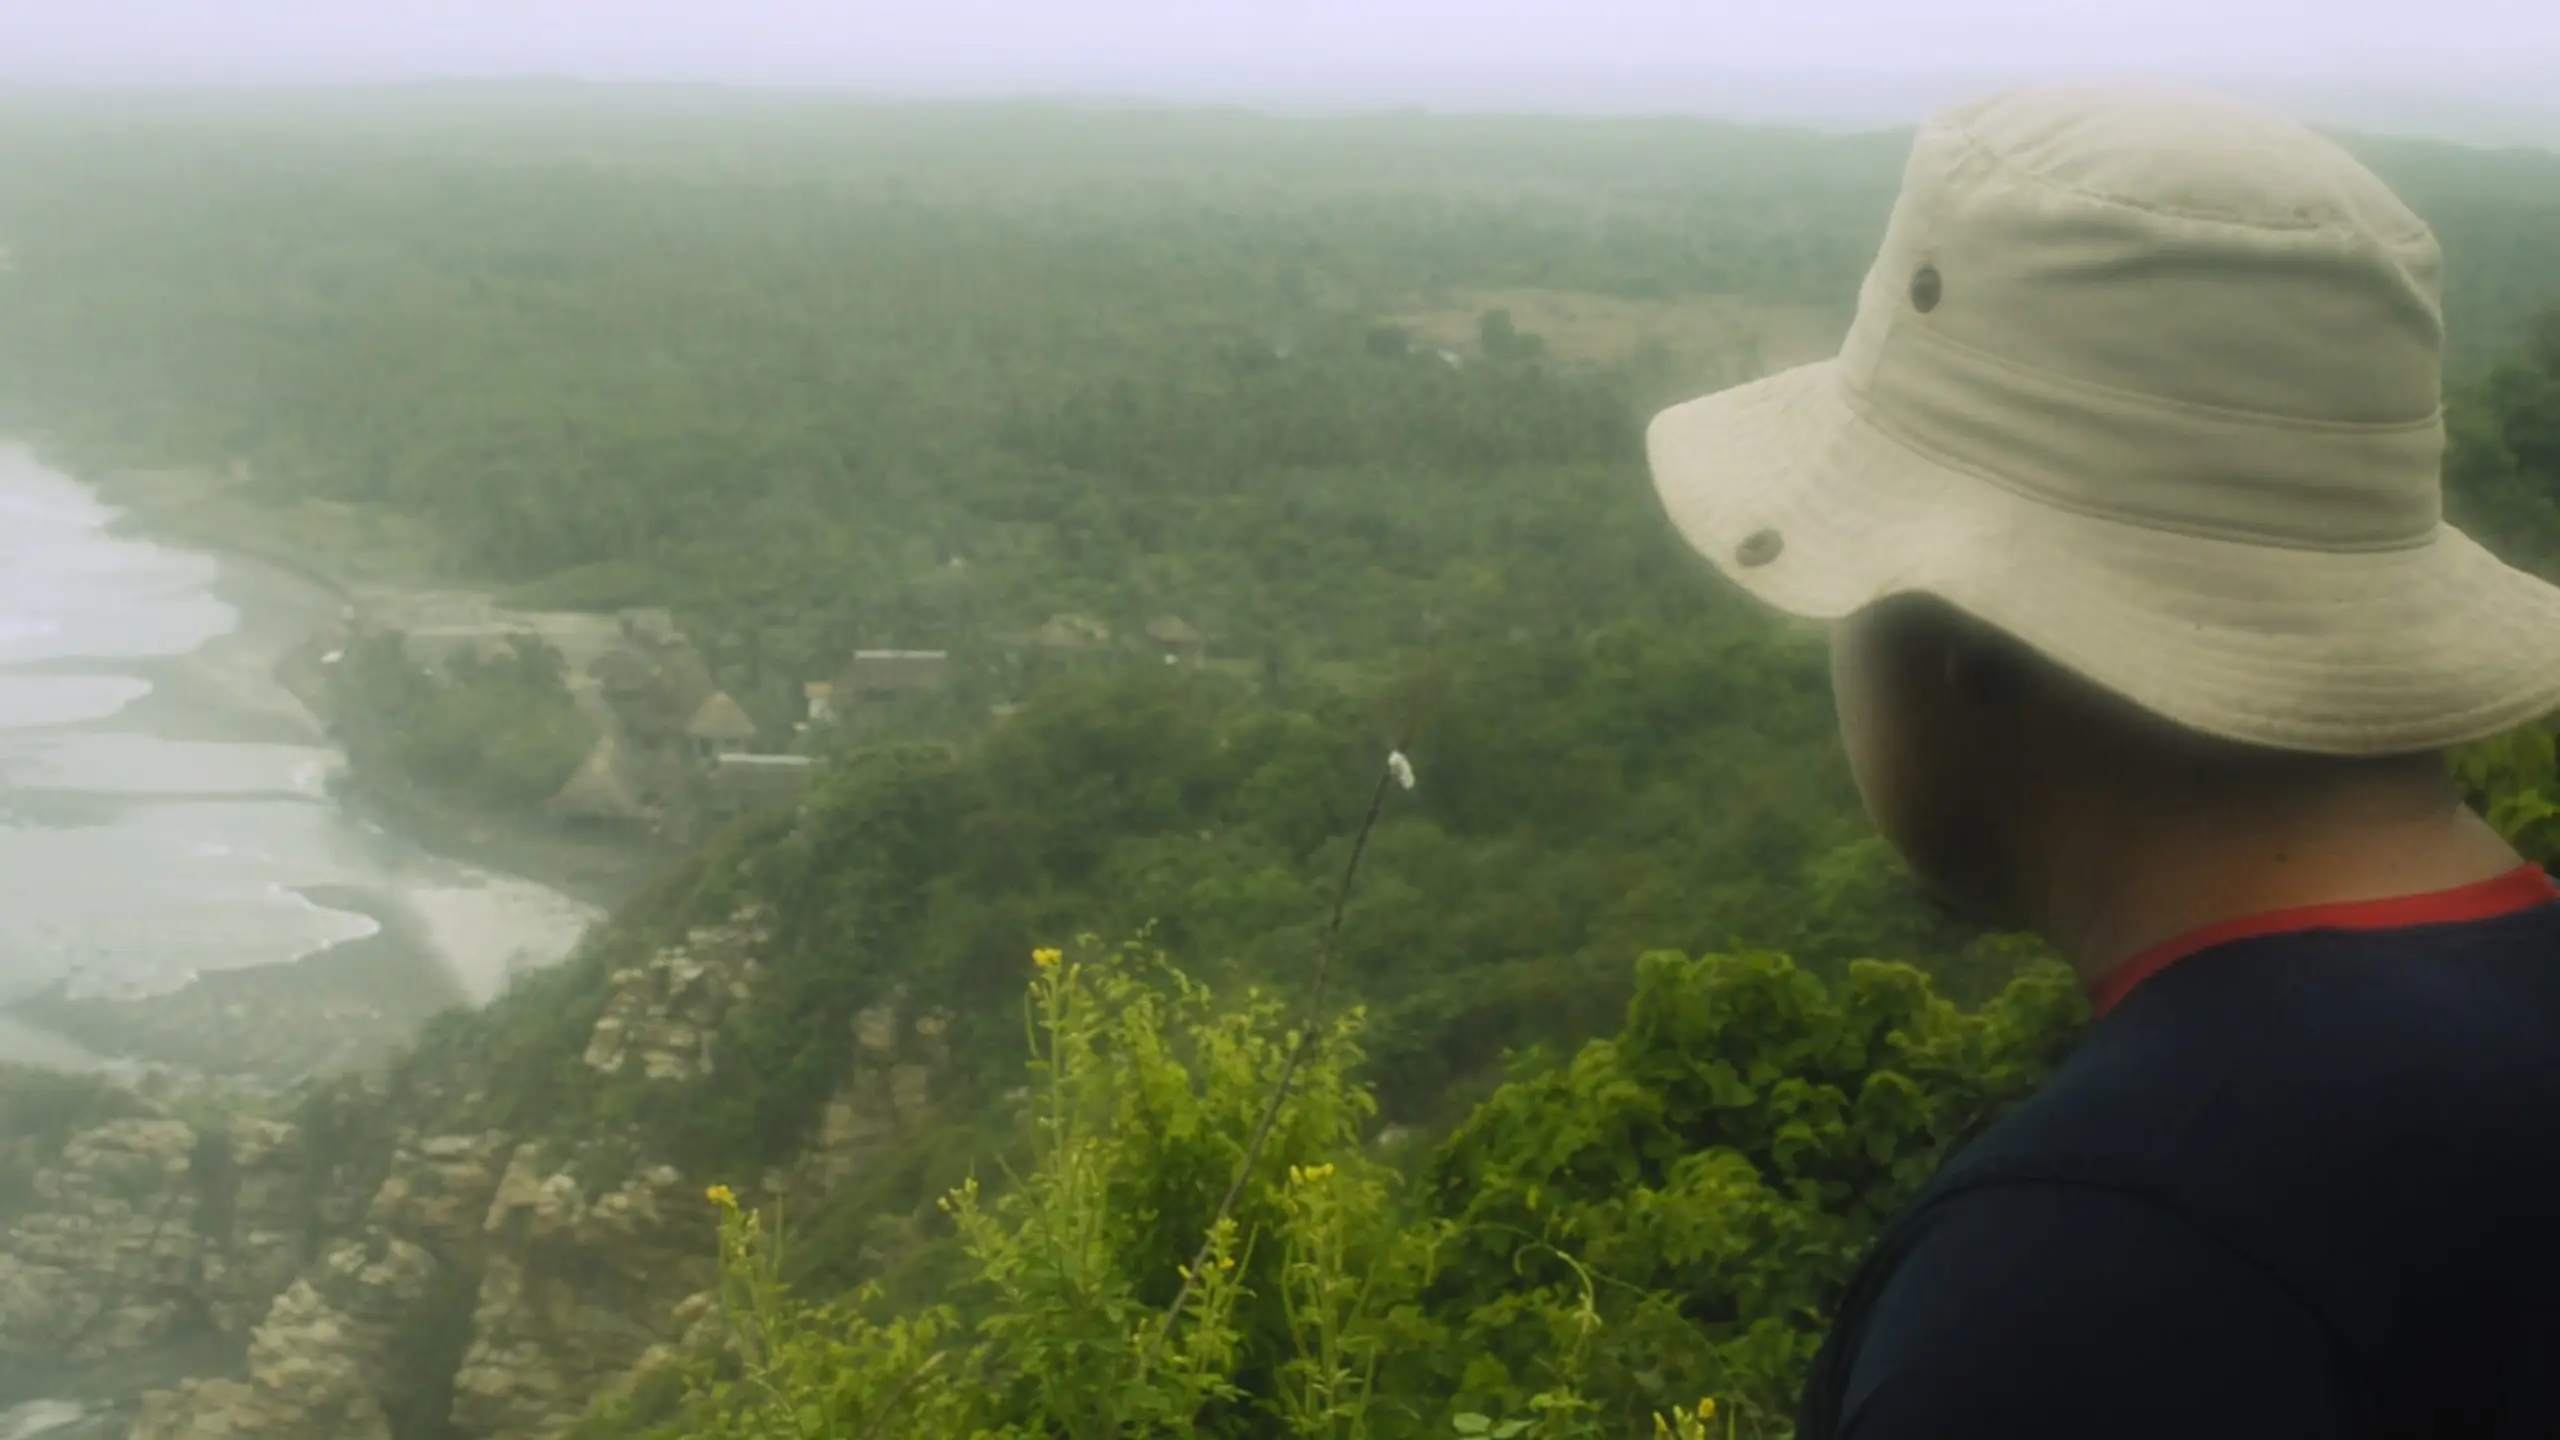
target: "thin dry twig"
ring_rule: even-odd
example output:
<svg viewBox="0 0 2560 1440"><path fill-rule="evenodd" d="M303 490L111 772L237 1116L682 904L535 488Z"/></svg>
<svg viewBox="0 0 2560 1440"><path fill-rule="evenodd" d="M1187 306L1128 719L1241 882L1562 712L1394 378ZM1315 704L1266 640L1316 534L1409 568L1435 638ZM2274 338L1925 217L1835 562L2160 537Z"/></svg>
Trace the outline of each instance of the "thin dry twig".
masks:
<svg viewBox="0 0 2560 1440"><path fill-rule="evenodd" d="M1229 1185L1205 1229L1203 1241L1190 1264L1182 1270L1177 1290L1139 1361L1142 1376L1177 1324L1197 1275L1210 1263L1217 1233L1241 1197L1280 1114L1301 1064L1313 1047L1323 1024L1325 995L1352 886L1390 790L1401 784L1410 789L1412 773L1403 753L1411 741L1411 723L1382 767L1344 868L1334 899L1310 987L1304 1022L1288 1052L1272 1090Z"/></svg>

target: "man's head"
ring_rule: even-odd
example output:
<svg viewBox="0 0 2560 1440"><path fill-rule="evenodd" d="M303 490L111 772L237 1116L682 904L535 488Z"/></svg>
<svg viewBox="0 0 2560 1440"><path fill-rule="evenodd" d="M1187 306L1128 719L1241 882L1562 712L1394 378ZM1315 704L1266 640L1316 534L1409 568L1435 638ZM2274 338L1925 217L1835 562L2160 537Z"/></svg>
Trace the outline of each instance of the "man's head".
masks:
<svg viewBox="0 0 2560 1440"><path fill-rule="evenodd" d="M1832 674L1843 744L1869 815L1939 901L1972 917L2013 925L2038 925L2045 917L2050 863L2093 829L2121 839L2181 818L2239 813L2280 815L2348 802L2414 813L2455 804L2447 768L2437 752L2339 758L2225 741L2171 724L2049 661L2009 636L1931 597L1907 595L1880 602L1836 624L1832 636Z"/></svg>
<svg viewBox="0 0 2560 1440"><path fill-rule="evenodd" d="M1838 669L1844 725L1870 804L1897 843L1958 902L2014 914L2061 805L2238 787L2272 797L2430 773L2424 756L2560 709L2560 591L2505 567L2441 520L2439 252L2427 227L2360 163L2330 141L2260 109L2177 89L2106 86L2023 90L1948 112L1924 126L1841 356L1666 410L1647 436L1657 487L1679 530L1729 578L1781 611L1842 623Z"/></svg>

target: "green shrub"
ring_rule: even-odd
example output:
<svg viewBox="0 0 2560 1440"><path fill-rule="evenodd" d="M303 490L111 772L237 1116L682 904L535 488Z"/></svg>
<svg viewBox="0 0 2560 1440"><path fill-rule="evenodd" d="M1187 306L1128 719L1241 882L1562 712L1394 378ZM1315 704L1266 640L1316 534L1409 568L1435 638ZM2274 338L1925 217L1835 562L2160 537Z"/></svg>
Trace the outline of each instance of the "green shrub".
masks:
<svg viewBox="0 0 2560 1440"><path fill-rule="evenodd" d="M2548 867L2560 863L2560 757L2555 757L2555 735L2549 725L2533 725L2459 749L2454 756L2455 775L2475 809L2528 859Z"/></svg>
<svg viewBox="0 0 2560 1440"><path fill-rule="evenodd" d="M1859 963L1830 985L1774 954L1645 957L1621 1032L1501 1088L1439 1149L1411 1190L1362 1136L1375 1105L1354 1076L1362 1016L1340 1016L1312 1045L1263 1148L1251 1139L1296 1033L1284 1007L1259 993L1225 1005L1144 944L1101 951L1088 941L1074 957L1039 951L1029 997L1030 1082L1021 1093L1027 1156L997 1184L972 1178L941 1204L964 1260L946 1297L897 1311L873 1288L822 1305L787 1285L779 1221L716 1186L725 1344L697 1361L677 1418L658 1433L716 1440L893 1436L1083 1437L1165 1435L1326 1437L1702 1435L1711 1414L1729 1435L1782 1436L1826 1312L1878 1224L1969 1130L2035 1085L2080 1018L2078 993L2057 966L2030 969L1981 1010L1959 1010L1909 966ZM1233 1207L1218 1204L1249 1158Z"/></svg>
<svg viewBox="0 0 2560 1440"><path fill-rule="evenodd" d="M531 810L551 798L581 763L598 736L594 724L578 710L567 689L560 657L546 647L518 639L500 656L461 656L439 674L412 664L395 634L361 640L347 647L331 690L338 730L359 773L392 777L503 810Z"/></svg>

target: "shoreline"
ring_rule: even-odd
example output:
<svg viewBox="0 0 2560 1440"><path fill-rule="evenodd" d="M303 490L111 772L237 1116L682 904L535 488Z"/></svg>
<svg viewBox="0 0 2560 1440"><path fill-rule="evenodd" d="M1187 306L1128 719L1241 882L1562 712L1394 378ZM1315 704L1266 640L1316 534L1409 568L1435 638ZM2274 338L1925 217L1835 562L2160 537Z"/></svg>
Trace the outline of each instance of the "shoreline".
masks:
<svg viewBox="0 0 2560 1440"><path fill-rule="evenodd" d="M371 934L330 944L296 959L201 972L176 990L136 997L77 997L64 980L9 1003L10 1014L93 1051L189 1071L287 1087L308 1078L362 1068L366 1061L407 1043L431 1017L470 1003L463 983L425 940L423 926L396 898L349 885L312 885L293 889L314 905L367 917L378 927Z"/></svg>
<svg viewBox="0 0 2560 1440"><path fill-rule="evenodd" d="M59 458L50 462L94 489L118 513L109 531L208 555L224 570L218 591L235 580L303 588L316 603L312 622L274 653L271 678L300 704L316 738L328 737L327 699L313 639L365 587L439 592L462 583L434 572L417 537L399 534L399 523L324 502L300 501L290 512L244 496L246 482L197 471L99 470ZM541 884L606 913L614 910L679 856L660 847L571 835L559 828L450 803L392 778L365 774L343 767L330 797L350 815L442 859ZM310 559L315 553L347 557L344 571ZM305 530L298 540L278 540L275 530ZM247 630L252 609L237 603Z"/></svg>
<svg viewBox="0 0 2560 1440"><path fill-rule="evenodd" d="M113 714L75 727L180 742L295 745L335 753L336 761L310 803L331 806L392 848L385 884L322 883L287 887L308 904L369 919L373 931L292 958L200 972L172 990L130 998L76 996L67 978L0 1002L0 1034L25 1063L68 1069L160 1068L286 1086L313 1075L368 1067L409 1044L432 1016L493 1000L529 952L547 964L661 867L666 857L532 834L352 775L331 737L321 646L360 582L308 556L355 553L278 531L261 539L262 509L221 478L190 472L103 472L36 448L40 463L85 485L114 512L107 533L205 556L217 569L208 589L237 616L233 627L192 653L130 666L152 689Z"/></svg>

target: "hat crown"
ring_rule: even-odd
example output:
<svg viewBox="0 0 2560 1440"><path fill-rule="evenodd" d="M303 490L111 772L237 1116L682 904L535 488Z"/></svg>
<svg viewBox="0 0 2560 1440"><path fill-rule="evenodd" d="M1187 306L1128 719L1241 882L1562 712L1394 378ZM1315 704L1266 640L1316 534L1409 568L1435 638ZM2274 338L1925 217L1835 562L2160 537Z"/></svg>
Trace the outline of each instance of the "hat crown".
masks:
<svg viewBox="0 0 2560 1440"><path fill-rule="evenodd" d="M1936 116L1916 137L1899 199L1840 360L1843 391L1878 426L1934 458L2055 504L2166 529L2310 548L2377 548L2423 543L2440 521L2441 256L2431 232L2378 178L2336 144L2279 115L2221 97L2162 86L2112 85L2018 90Z"/></svg>

